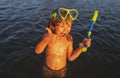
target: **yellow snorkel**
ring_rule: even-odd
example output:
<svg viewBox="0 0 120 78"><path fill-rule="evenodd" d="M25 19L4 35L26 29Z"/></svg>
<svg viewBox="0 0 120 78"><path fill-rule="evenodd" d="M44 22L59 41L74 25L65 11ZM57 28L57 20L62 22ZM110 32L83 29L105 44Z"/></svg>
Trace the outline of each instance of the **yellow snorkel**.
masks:
<svg viewBox="0 0 120 78"><path fill-rule="evenodd" d="M94 13L94 14L91 20L91 25L90 23L89 29L87 35L87 39L90 39L90 35L91 37L93 27L96 22L99 12L96 10ZM86 46L82 48L82 52L86 52L87 50L87 46Z"/></svg>

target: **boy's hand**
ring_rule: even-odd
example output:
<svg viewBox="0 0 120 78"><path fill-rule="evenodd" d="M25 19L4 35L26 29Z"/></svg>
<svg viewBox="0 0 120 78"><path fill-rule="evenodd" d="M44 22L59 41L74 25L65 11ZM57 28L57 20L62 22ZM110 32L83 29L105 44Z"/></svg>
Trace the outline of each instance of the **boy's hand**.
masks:
<svg viewBox="0 0 120 78"><path fill-rule="evenodd" d="M48 34L51 34L52 32L48 27L44 28L47 30Z"/></svg>
<svg viewBox="0 0 120 78"><path fill-rule="evenodd" d="M83 39L82 43L84 46L85 47L90 47L91 45L91 39L84 38L86 39Z"/></svg>

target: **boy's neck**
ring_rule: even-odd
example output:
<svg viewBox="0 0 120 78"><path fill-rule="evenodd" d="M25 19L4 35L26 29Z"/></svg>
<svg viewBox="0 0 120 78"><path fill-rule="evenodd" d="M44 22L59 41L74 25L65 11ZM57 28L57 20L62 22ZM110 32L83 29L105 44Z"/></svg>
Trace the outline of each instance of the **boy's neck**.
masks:
<svg viewBox="0 0 120 78"><path fill-rule="evenodd" d="M55 34L58 39L66 39L66 35L64 36L60 36L56 34Z"/></svg>

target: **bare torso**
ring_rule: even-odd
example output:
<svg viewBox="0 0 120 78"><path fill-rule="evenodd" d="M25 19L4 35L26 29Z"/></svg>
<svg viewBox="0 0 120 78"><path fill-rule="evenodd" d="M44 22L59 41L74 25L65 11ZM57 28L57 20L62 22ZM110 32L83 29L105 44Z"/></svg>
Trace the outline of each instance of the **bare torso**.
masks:
<svg viewBox="0 0 120 78"><path fill-rule="evenodd" d="M46 63L48 67L54 70L59 70L64 67L66 66L67 54L67 49L69 42L66 37L58 37L57 35L53 35L52 40L51 38L46 49Z"/></svg>

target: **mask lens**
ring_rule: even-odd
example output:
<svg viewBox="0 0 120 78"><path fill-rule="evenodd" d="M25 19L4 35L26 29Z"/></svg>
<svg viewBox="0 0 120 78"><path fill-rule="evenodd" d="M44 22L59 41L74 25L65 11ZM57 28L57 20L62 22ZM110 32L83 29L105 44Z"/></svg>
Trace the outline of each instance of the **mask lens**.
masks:
<svg viewBox="0 0 120 78"><path fill-rule="evenodd" d="M75 11L70 11L70 14L73 19L76 19L77 16L77 12Z"/></svg>
<svg viewBox="0 0 120 78"><path fill-rule="evenodd" d="M61 10L60 8L59 13L62 18L66 18L67 12L66 10L62 9Z"/></svg>

